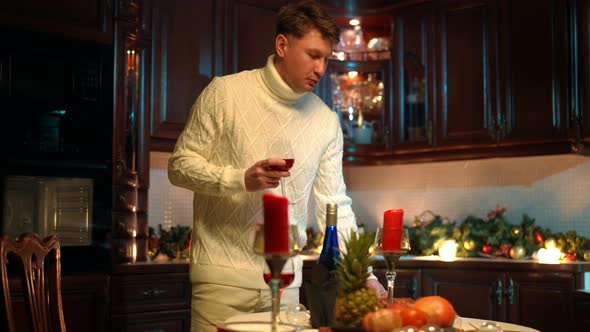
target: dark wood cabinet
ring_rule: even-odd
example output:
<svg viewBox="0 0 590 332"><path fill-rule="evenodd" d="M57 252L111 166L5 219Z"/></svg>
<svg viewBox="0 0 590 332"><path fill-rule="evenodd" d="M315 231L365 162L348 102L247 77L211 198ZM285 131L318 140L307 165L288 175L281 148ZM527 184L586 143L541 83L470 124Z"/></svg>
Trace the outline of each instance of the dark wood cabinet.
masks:
<svg viewBox="0 0 590 332"><path fill-rule="evenodd" d="M171 1L155 0L152 7L152 53L151 66L152 72L151 85L151 125L150 132L151 140L150 149L171 151L177 138L184 127L192 106L200 92L204 89L214 76L220 74L221 58L217 58L220 52L218 43L223 40L222 35L221 16L216 10L215 1L211 0L190 2L175 0Z"/></svg>
<svg viewBox="0 0 590 332"><path fill-rule="evenodd" d="M266 2L231 0L221 1L206 0L189 2L177 0L172 1L154 0L152 7L152 56L151 65L152 69L150 150L171 151L187 120L192 106L201 92L215 76L223 75L264 66L268 55L272 54L276 12L282 2Z"/></svg>
<svg viewBox="0 0 590 332"><path fill-rule="evenodd" d="M578 150L586 155L590 155L590 75L587 74L590 72L590 0L579 0L577 4L576 10L578 14L577 18L578 20L574 32L578 37L578 51L575 58L578 70L575 71L573 76L574 80L574 84L579 82L579 90L573 95L575 104L574 103L575 114L571 117L570 121L577 129Z"/></svg>
<svg viewBox="0 0 590 332"><path fill-rule="evenodd" d="M439 295L448 299L454 306L458 314L462 316L509 322L539 329L543 331L559 331L564 328L563 324L573 322L573 307L574 275L566 273L510 272L497 271L443 270L423 270L424 279L423 290L424 294ZM553 317L562 317L558 321ZM553 314L547 316L548 311Z"/></svg>
<svg viewBox="0 0 590 332"><path fill-rule="evenodd" d="M585 331L590 330L590 318L587 314L590 310L590 292L583 290L579 290L574 293L574 301L575 313L574 311L575 319L574 317L575 325L575 329L579 331Z"/></svg>
<svg viewBox="0 0 590 332"><path fill-rule="evenodd" d="M535 271L519 272L507 273L504 287L505 293L504 302L507 309L507 321L514 323L531 327L544 331L555 331L574 330L574 309L573 294L576 287L576 276L568 272L539 273Z"/></svg>
<svg viewBox="0 0 590 332"><path fill-rule="evenodd" d="M553 332L575 330L575 326L588 326L586 312L590 302L587 292L576 290L584 288L584 275L590 271L590 264L585 262L568 264L541 264L533 262L482 259L474 258L445 262L434 259L403 259L398 262L395 286L395 297L409 297L414 298L432 295L438 295L450 300L459 316L500 321L527 326L546 332ZM373 264L374 272L385 287L385 261L377 260ZM315 261L304 261L303 280L310 277L309 272Z"/></svg>
<svg viewBox="0 0 590 332"><path fill-rule="evenodd" d="M416 299L421 296L421 292L420 285L422 284L421 271L418 269L397 269L394 285L394 291L395 297ZM387 290L386 270L384 267L374 269L374 274Z"/></svg>
<svg viewBox="0 0 590 332"><path fill-rule="evenodd" d="M435 52L434 35L434 7L431 2L419 6L401 9L395 12L395 20L393 36L394 41L392 54L395 67L393 81L393 112L394 116L393 135L393 142L396 154L402 155L407 152L414 152L419 149L423 151L433 151L437 138L433 135L436 118L435 113L436 104L435 91L435 80L436 76L434 61Z"/></svg>
<svg viewBox="0 0 590 332"><path fill-rule="evenodd" d="M499 0L500 17L499 22L500 36L499 62L500 85L503 89L501 111L496 118L500 145L520 144L553 143L564 142L567 149L568 142L568 113L570 109L569 92L576 87L568 87L568 63L569 55L572 51L568 33L570 18L566 1L553 0L529 1L517 1Z"/></svg>
<svg viewBox="0 0 590 332"><path fill-rule="evenodd" d="M436 130L437 144L443 148L452 148L456 149L484 147L494 143L499 137L491 130L497 113L498 115L496 64L496 10L495 1L440 1L437 10L437 32L436 41L437 73L438 83L436 87L437 113Z"/></svg>
<svg viewBox="0 0 590 332"><path fill-rule="evenodd" d="M111 303L111 331L162 331L177 332L190 330L190 301L191 287L188 275L188 264L131 264L118 266L114 271L111 281L110 295Z"/></svg>
<svg viewBox="0 0 590 332"><path fill-rule="evenodd" d="M560 331L573 329L575 320L573 295L575 290L580 286L582 275L575 271L562 268L554 270L534 264L526 268L517 266L502 268L491 263L486 269L465 267L448 269L422 269L423 280L422 289L424 295L439 295L448 299L454 306L458 314L462 316L501 321L532 327L544 331ZM559 321L554 317L560 317Z"/></svg>
<svg viewBox="0 0 590 332"><path fill-rule="evenodd" d="M73 38L105 44L113 44L113 1L109 0L84 1L68 0L57 0L49 2L41 0L25 0L23 1L3 1L0 5L0 24L9 27L46 33L69 38Z"/></svg>
<svg viewBox="0 0 590 332"><path fill-rule="evenodd" d="M424 295L439 295L449 300L453 305L457 313L462 316L494 320L504 321L506 317L501 307L501 303L503 300L503 293L504 273L496 271L470 271L450 269L425 269L423 272L423 281L422 290Z"/></svg>

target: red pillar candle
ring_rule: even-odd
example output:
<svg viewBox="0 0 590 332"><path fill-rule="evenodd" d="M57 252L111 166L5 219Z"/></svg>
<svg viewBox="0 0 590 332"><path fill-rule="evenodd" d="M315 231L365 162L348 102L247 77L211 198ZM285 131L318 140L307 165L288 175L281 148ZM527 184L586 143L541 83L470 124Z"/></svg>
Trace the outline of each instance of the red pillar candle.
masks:
<svg viewBox="0 0 590 332"><path fill-rule="evenodd" d="M286 197L271 194L266 192L263 196L264 218L264 250L265 254L285 255L289 255L289 237L288 233L289 229L288 214L288 201Z"/></svg>
<svg viewBox="0 0 590 332"><path fill-rule="evenodd" d="M403 226L403 209L392 209L384 212L383 230L382 239L382 251L399 251L401 248L401 238Z"/></svg>

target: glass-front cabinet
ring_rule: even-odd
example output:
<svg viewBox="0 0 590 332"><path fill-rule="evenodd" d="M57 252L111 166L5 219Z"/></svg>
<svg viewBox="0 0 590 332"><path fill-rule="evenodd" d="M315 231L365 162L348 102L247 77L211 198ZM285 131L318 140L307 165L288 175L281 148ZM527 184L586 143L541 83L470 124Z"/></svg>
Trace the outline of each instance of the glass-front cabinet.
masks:
<svg viewBox="0 0 590 332"><path fill-rule="evenodd" d="M331 61L328 75L330 86L330 99L333 109L338 115L341 123L345 141L349 148L353 145L364 145L376 147L384 147L389 145L388 134L389 134L388 115L389 103L387 97L391 95L388 91L391 87L388 75L389 71L389 60L380 60L376 61Z"/></svg>
<svg viewBox="0 0 590 332"><path fill-rule="evenodd" d="M391 115L393 90L391 64L392 59L391 52L393 15L387 15L359 17L335 15L335 19L341 28L341 40L336 46L319 93L327 104L337 113L340 120L344 137L344 153L345 162L368 161L391 155L393 119Z"/></svg>

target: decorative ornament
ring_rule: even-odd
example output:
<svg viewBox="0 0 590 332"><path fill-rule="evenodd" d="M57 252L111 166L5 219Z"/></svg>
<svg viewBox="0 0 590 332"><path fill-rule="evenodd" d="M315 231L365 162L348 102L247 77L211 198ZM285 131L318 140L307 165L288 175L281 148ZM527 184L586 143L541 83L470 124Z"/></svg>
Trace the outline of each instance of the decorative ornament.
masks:
<svg viewBox="0 0 590 332"><path fill-rule="evenodd" d="M542 243L544 240L544 238L540 231L534 231L533 234L536 242L538 243Z"/></svg>
<svg viewBox="0 0 590 332"><path fill-rule="evenodd" d="M571 262L576 261L577 257L577 254L572 252L569 252L565 254L562 260L567 262Z"/></svg>
<svg viewBox="0 0 590 332"><path fill-rule="evenodd" d="M516 245L510 249L509 254L512 259L520 259L526 256L526 251L524 247L520 245Z"/></svg>
<svg viewBox="0 0 590 332"><path fill-rule="evenodd" d="M498 204L494 210L489 211L487 215L488 219L493 219L502 217L506 211L506 208Z"/></svg>
<svg viewBox="0 0 590 332"><path fill-rule="evenodd" d="M512 245L508 244L503 244L499 246L495 253L496 256L504 256L508 257L509 256L509 252L512 247Z"/></svg>
<svg viewBox="0 0 590 332"><path fill-rule="evenodd" d="M474 250L476 245L474 240L470 239L466 239L468 240L464 240L463 245L464 249L468 251Z"/></svg>
<svg viewBox="0 0 590 332"><path fill-rule="evenodd" d="M482 252L486 254L492 254L493 250L493 246L489 244L487 244L482 247Z"/></svg>
<svg viewBox="0 0 590 332"><path fill-rule="evenodd" d="M511 228L510 232L510 236L515 239L520 238L520 236L522 233L521 227L515 226Z"/></svg>
<svg viewBox="0 0 590 332"><path fill-rule="evenodd" d="M583 257L585 261L590 261L590 250L585 250L587 251L584 251Z"/></svg>

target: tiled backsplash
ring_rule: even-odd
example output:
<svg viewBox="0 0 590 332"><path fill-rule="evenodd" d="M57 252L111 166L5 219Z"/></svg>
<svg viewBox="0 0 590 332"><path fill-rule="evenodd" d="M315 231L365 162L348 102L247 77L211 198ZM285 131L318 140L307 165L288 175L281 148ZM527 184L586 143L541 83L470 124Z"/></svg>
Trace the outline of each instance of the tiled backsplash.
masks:
<svg viewBox="0 0 590 332"><path fill-rule="evenodd" d="M590 238L590 158L572 155L532 157L489 159L401 165L361 167L345 167L344 174L350 195L353 200L353 208L360 222L364 223L368 230L373 230L382 220L383 211L392 208L405 208L405 223L411 223L414 217L427 209L461 223L468 214L483 217L498 204L507 207L506 219L513 224L519 224L524 213L536 219L536 224L556 232L572 230ZM190 225L192 220L192 192L171 185L167 178L166 166L169 153L151 152L150 157L149 224L154 227L158 224L175 224Z"/></svg>

